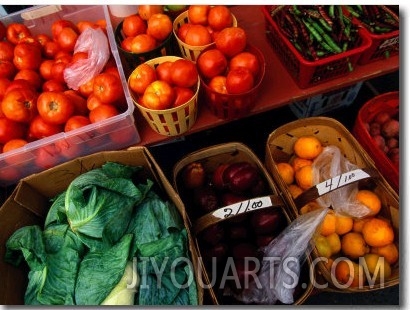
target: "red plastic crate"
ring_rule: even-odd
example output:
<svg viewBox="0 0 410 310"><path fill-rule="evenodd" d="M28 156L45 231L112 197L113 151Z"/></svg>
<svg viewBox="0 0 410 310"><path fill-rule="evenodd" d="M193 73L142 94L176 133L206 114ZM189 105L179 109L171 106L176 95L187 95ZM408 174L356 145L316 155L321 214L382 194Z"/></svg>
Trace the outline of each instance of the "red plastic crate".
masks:
<svg viewBox="0 0 410 310"><path fill-rule="evenodd" d="M369 37L371 41L371 46L367 50L363 52L359 59L358 64L363 65L377 60L384 59L389 57L394 56L399 54L399 30L393 31L389 33L383 34L376 34L372 33L363 27L365 35Z"/></svg>
<svg viewBox="0 0 410 310"><path fill-rule="evenodd" d="M265 17L266 33L268 39L281 61L287 68L292 77L300 88L306 88L349 74L357 63L362 53L370 47L371 43L371 39L365 35L362 28L359 29L359 38L356 43L356 47L342 53L337 54L314 61L306 60L281 31L276 23L270 15L270 11L274 6L269 5L261 7Z"/></svg>
<svg viewBox="0 0 410 310"><path fill-rule="evenodd" d="M399 193L399 168L394 165L382 150L379 149L374 143L368 131L365 126L365 123L369 123L374 118L376 114L382 111L386 112L392 116L399 112L399 92L389 92L377 96L366 102L360 109L355 122L353 130L353 134L358 141L373 159L377 167L381 173L395 190Z"/></svg>

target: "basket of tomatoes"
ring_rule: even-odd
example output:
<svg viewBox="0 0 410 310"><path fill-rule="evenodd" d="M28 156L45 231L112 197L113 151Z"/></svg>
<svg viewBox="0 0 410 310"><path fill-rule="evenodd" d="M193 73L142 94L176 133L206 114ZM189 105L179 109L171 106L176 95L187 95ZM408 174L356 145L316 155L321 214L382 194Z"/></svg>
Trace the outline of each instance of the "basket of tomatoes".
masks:
<svg viewBox="0 0 410 310"><path fill-rule="evenodd" d="M172 54L172 21L170 17L161 10L160 11L141 14L133 14L126 17L118 24L115 30L115 39L124 68L127 77L137 65L154 58Z"/></svg>
<svg viewBox="0 0 410 310"><path fill-rule="evenodd" d="M162 135L171 136L176 136L184 133L190 129L194 124L197 118L198 108L198 94L200 85L198 73L195 65L192 61L176 56L162 56L145 62L137 66L128 78L128 84L133 101L145 119L153 130Z"/></svg>
<svg viewBox="0 0 410 310"><path fill-rule="evenodd" d="M217 33L227 27L237 27L237 20L228 7L223 5L216 6L204 5L191 5L188 9L175 18L173 25L173 31L177 41L182 57L195 61L201 52L204 49L214 44Z"/></svg>
<svg viewBox="0 0 410 310"><path fill-rule="evenodd" d="M207 48L199 55L197 62L197 66L201 81L201 95L209 108L213 114L222 119L234 119L244 117L252 110L256 103L260 87L265 74L265 60L263 55L259 49L252 45L248 44L245 31L239 27L232 27L221 30L215 45Z"/></svg>

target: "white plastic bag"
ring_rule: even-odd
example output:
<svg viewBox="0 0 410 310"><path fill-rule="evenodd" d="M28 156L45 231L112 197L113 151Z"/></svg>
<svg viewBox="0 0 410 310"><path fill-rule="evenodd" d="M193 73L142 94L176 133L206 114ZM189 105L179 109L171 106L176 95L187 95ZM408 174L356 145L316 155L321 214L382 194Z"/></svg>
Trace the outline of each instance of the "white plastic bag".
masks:
<svg viewBox="0 0 410 310"><path fill-rule="evenodd" d="M110 50L107 38L103 30L99 28L95 29L89 27L82 32L78 38L74 49L74 53L79 52L88 52L88 59L81 59L67 66L64 72L64 79L70 89L78 90L81 85L87 82L101 72L106 64L110 56Z"/></svg>

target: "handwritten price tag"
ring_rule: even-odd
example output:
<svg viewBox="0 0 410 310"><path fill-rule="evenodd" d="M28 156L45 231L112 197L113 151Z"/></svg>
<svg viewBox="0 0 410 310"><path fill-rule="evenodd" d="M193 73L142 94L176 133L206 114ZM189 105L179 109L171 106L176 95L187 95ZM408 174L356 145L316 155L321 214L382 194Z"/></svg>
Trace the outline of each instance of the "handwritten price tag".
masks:
<svg viewBox="0 0 410 310"><path fill-rule="evenodd" d="M252 211L256 209L261 209L273 206L270 196L265 197L261 197L248 200L233 204L217 210L212 213L214 217L222 219L230 217Z"/></svg>
<svg viewBox="0 0 410 310"><path fill-rule="evenodd" d="M357 181L368 178L371 176L366 172L360 169L355 169L357 170L350 171L334 177L316 185L316 187L318 191L319 196L320 196L340 187L344 186Z"/></svg>

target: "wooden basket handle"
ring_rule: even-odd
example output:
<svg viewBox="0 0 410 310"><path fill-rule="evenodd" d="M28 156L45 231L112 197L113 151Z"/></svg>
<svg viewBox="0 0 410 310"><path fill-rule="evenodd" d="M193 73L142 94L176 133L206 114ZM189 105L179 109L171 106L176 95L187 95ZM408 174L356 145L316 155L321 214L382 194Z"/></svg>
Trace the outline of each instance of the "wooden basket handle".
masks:
<svg viewBox="0 0 410 310"><path fill-rule="evenodd" d="M197 219L194 223L193 228L194 234L197 234L212 225L230 218L238 216L247 213L266 208L275 207L281 207L285 205L281 197L276 195L270 195L268 196L258 197L236 203L226 206L224 206L216 210L210 212Z"/></svg>
<svg viewBox="0 0 410 310"><path fill-rule="evenodd" d="M357 169L341 174L317 184L314 186L308 189L294 199L294 202L298 210L299 209L308 203L322 196L323 195L345 186L365 179L372 178L378 178L379 176L378 172L373 168L364 168L360 169Z"/></svg>

